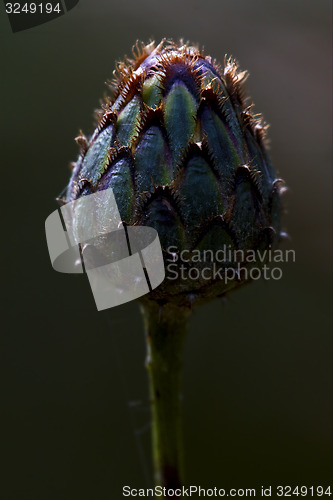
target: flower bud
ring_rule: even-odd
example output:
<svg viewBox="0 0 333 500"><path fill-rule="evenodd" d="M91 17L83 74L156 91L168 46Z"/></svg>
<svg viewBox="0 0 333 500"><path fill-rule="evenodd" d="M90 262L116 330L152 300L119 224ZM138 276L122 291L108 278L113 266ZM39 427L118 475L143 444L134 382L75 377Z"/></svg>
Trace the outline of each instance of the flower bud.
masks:
<svg viewBox="0 0 333 500"><path fill-rule="evenodd" d="M134 58L118 64L114 79L110 84L112 95L97 114L98 122L97 128L89 140L82 135L77 140L81 148L80 155L73 169L67 192L66 201L112 187L122 220L125 224L151 226L157 230L164 253L167 277L159 288L150 293L150 298L163 301L200 301L220 295L248 280L236 273L232 279L225 280L228 266L237 267L228 257L236 251L261 251L275 247L279 241L281 208L280 198L283 181L277 178L267 150L266 140L267 126L260 115L253 114L253 105L246 102L244 88L247 72L240 72L233 58L226 58L223 68L197 48L185 44L162 41L159 45L137 45L133 52ZM219 259L220 273L213 272L217 264L215 256L226 250L224 263ZM191 280L188 275L194 267L197 271Z"/></svg>

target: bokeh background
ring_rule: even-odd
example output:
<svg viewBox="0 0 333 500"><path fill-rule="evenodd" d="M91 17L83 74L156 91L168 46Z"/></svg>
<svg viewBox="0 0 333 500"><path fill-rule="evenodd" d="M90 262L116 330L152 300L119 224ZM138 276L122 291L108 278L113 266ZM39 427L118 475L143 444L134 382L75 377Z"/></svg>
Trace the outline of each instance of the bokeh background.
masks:
<svg viewBox="0 0 333 500"><path fill-rule="evenodd" d="M282 281L258 282L232 294L226 303L215 301L198 310L192 318L185 353L184 386L184 423L187 483L209 487L242 488L283 485L327 486L332 480L332 413L331 260L332 97L331 2L296 0L171 0L164 2L154 0L96 1L80 0L78 6L61 18L32 29L13 34L3 8L0 16L1 50L1 85L2 285L1 315L2 425L1 449L4 460L0 487L3 500L98 500L122 498L122 486L151 487L149 410L143 329L137 303L131 303L108 311L97 313L86 277L57 274L50 266L44 231L44 220L57 206L55 198L66 185L69 177L69 162L76 159L77 149L73 139L81 127L86 134L93 133L93 112L106 89L103 83L112 76L115 61L129 53L136 39L182 38L205 45L206 52L222 62L225 53L235 55L243 69L251 71L247 86L258 110L270 124L271 152L275 166L290 188L286 200L289 211L283 222L292 239L283 247L296 249L296 264L284 264Z"/></svg>

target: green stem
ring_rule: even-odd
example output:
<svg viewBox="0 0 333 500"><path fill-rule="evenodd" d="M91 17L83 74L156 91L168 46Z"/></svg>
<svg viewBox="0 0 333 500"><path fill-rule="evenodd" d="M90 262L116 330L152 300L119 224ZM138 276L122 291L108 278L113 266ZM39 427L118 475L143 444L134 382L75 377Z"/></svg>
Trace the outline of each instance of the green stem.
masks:
<svg viewBox="0 0 333 500"><path fill-rule="evenodd" d="M183 361L183 347L187 326L187 320L191 310L187 308L178 306L170 303L160 306L156 302L148 301L141 305L144 319L147 348L147 368L149 376L150 393L152 408L152 427L153 455L155 475L155 484L168 488L177 488L181 486L183 481L183 448L181 402L182 371Z"/></svg>

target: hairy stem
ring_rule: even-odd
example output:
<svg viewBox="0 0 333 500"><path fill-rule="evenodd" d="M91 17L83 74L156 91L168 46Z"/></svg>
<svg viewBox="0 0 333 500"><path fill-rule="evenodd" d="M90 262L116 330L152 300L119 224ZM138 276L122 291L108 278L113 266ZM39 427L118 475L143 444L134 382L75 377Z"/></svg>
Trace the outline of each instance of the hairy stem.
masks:
<svg viewBox="0 0 333 500"><path fill-rule="evenodd" d="M187 321L191 310L187 308L168 303L161 307L156 302L148 301L141 306L144 319L147 350L147 360L146 365L148 370L152 411L152 426L153 456L155 475L155 484L168 488L176 488L181 486L183 481L183 445L182 430L181 397L183 354L183 347L187 326Z"/></svg>

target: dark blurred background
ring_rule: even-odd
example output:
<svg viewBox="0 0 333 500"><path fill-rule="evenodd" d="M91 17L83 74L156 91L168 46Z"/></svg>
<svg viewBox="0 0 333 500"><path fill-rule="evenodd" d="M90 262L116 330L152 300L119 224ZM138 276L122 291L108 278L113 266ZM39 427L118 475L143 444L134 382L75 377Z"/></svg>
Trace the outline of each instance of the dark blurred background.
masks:
<svg viewBox="0 0 333 500"><path fill-rule="evenodd" d="M287 198L288 212L283 223L292 239L283 247L296 249L296 264L284 264L282 281L257 282L231 295L227 303L213 302L198 310L192 318L186 346L184 380L184 420L187 483L209 487L244 488L279 485L327 486L332 479L331 276L331 233L332 122L331 1L199 0L155 0L95 1L80 0L79 5L61 18L32 29L13 34L5 12L1 10L1 170L2 192L2 332L1 336L2 402L1 448L4 461L0 497L6 500L98 500L122 498L122 486L145 487L151 485L148 389L144 365L145 351L142 322L136 302L97 313L86 277L54 273L50 264L44 233L44 220L57 206L55 198L69 181L69 162L76 159L77 147L73 140L81 127L86 134L93 133L93 112L106 89L104 82L111 77L115 61L129 53L136 39L182 38L205 45L206 52L222 62L225 53L234 55L251 74L246 86L259 111L270 124L271 152L275 166L290 188Z"/></svg>

